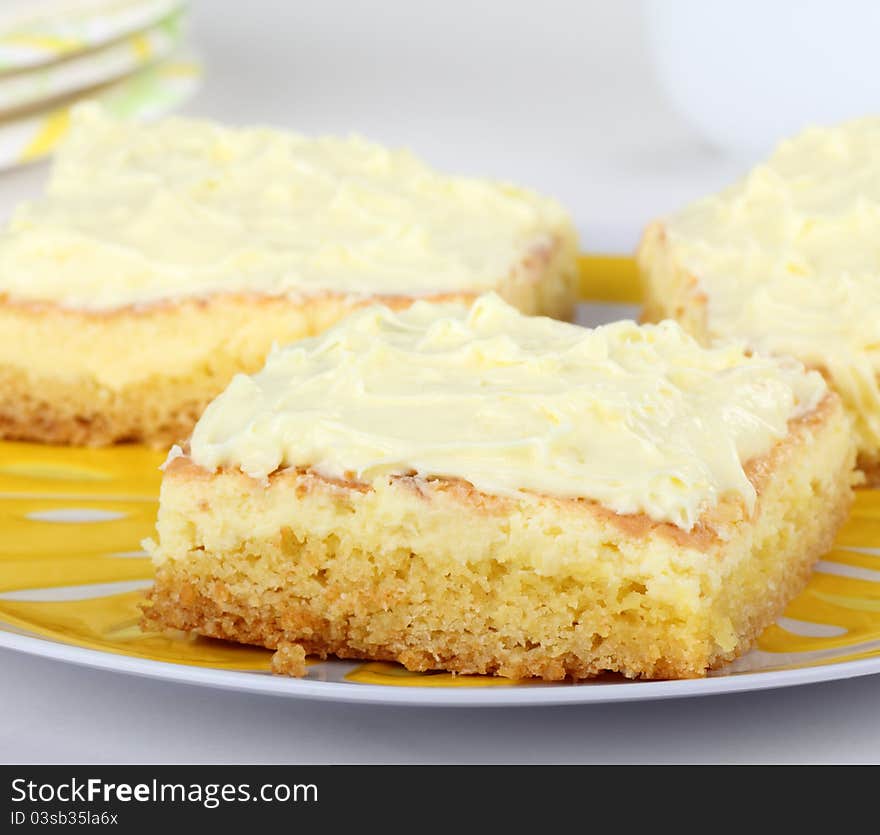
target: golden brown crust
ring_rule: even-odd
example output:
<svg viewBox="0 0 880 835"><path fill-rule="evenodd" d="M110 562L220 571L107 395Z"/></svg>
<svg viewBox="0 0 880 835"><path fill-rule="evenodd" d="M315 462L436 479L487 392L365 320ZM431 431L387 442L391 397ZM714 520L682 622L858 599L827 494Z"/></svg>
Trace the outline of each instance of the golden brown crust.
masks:
<svg viewBox="0 0 880 835"><path fill-rule="evenodd" d="M546 653L539 647L506 646L502 638L495 639L489 631L478 634L435 631L430 637L414 637L407 628L395 633L385 633L382 645L353 641L346 626L315 617L311 610L292 596L282 604L267 600L257 608L218 582L205 584L160 568L144 609L144 629L171 629L195 632L202 635L276 650L292 642L301 647L307 656L398 662L411 671L447 670L464 674L498 675L515 679L537 678L552 681L587 679L609 670L621 671L633 678L691 678L705 675L706 666L687 657L675 640L645 648L643 653L638 647L608 646L610 641L596 641L572 648L570 652L554 655ZM284 658L276 665L273 660L273 672L288 674Z"/></svg>

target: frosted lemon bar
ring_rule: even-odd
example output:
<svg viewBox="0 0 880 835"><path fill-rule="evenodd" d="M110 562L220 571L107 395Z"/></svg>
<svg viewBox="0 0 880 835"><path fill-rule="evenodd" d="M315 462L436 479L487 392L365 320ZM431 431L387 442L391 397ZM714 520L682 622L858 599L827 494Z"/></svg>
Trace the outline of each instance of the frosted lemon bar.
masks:
<svg viewBox="0 0 880 835"><path fill-rule="evenodd" d="M644 236L639 255L646 296L645 319L675 318L703 342L730 337L743 338L753 350L792 355L821 372L839 393L852 420L858 444L859 463L872 483L880 483L880 206L880 118L869 118L830 128L813 128L780 145L772 156L736 184L652 225Z"/></svg>
<svg viewBox="0 0 880 835"><path fill-rule="evenodd" d="M277 669L301 673L304 654L398 661L414 671L435 669L560 680L616 670L630 677L695 677L743 652L804 584L812 564L829 546L850 505L854 452L845 412L820 375L792 361L750 357L737 345L703 349L674 322L645 327L626 321L591 330L541 317L526 317L493 294L469 306L418 303L401 313L380 305L360 311L322 335L274 352L258 375L237 376L197 422L188 451L172 450L162 481L157 542L147 542L158 572L145 612L145 623L279 649Z"/></svg>
<svg viewBox="0 0 880 835"><path fill-rule="evenodd" d="M360 306L378 301L399 309L419 298L468 301L492 289L526 312L568 317L574 297L577 245L570 219L556 202L507 184L439 175L408 152L388 150L359 138L313 138L262 128L233 128L179 118L145 126L115 121L91 104L75 111L70 135L56 157L44 198L20 208L0 237L0 437L79 444L140 440L160 445L187 437L203 408L237 373L259 370L271 345L314 335Z"/></svg>

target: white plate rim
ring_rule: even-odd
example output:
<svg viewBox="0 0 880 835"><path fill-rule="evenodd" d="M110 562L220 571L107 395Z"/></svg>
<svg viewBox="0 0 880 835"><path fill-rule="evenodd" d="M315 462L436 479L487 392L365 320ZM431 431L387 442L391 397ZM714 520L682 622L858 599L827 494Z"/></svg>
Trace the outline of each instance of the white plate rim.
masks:
<svg viewBox="0 0 880 835"><path fill-rule="evenodd" d="M280 697L289 697L329 702L422 707L526 707L633 702L750 692L840 680L880 673L880 656L869 658L804 667L685 680L628 682L538 687L448 687L408 685L401 686L335 682L291 678L256 672L228 670L158 661L77 646L0 629L0 647L24 653L95 669L190 685Z"/></svg>

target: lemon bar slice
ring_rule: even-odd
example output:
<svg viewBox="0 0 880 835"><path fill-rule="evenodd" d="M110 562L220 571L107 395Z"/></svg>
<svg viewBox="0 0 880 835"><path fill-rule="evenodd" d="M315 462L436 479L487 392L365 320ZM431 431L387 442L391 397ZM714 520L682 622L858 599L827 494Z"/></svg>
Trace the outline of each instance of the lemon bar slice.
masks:
<svg viewBox="0 0 880 835"><path fill-rule="evenodd" d="M772 156L735 184L717 194L699 200L648 227L638 254L646 295L645 321L674 318L705 344L717 339L740 338L753 350L794 357L822 373L840 395L851 418L857 440L859 465L873 486L880 482L880 233L880 118L873 117L826 128L812 128L780 144Z"/></svg>
<svg viewBox="0 0 880 835"><path fill-rule="evenodd" d="M632 677L696 677L745 651L804 585L814 561L827 550L852 501L854 449L845 412L820 375L792 362L747 355L738 345L703 349L674 322L645 326L625 321L590 330L542 317L527 317L491 293L469 306L418 303L401 313L379 305L358 312L322 335L273 352L258 375L237 377L203 414L186 449L172 450L162 480L157 541L146 543L158 571L145 611L145 624L280 649L278 668L301 674L303 654L397 661L412 670L443 670L553 680L586 678L610 670Z"/></svg>

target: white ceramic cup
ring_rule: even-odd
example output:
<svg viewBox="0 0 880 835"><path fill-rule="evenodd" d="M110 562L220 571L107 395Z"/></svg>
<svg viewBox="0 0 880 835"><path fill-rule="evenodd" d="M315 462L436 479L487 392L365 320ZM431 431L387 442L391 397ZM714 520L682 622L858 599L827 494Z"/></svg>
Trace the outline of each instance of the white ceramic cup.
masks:
<svg viewBox="0 0 880 835"><path fill-rule="evenodd" d="M716 146L733 153L750 156L765 154L781 137L790 136L809 124L827 124L880 111L880 3L875 0L738 0L645 0L644 13L648 42L659 81L676 110Z"/></svg>

